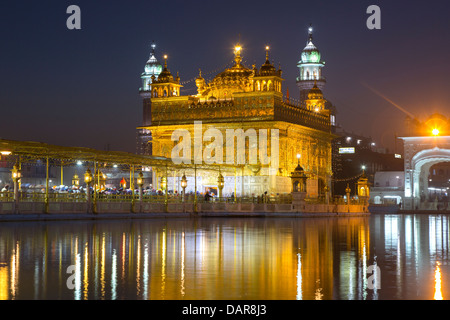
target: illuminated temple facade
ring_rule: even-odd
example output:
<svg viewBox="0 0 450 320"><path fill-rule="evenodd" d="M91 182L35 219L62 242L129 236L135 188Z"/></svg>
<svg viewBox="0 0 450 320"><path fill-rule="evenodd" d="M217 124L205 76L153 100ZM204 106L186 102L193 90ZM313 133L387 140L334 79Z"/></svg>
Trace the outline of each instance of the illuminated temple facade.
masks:
<svg viewBox="0 0 450 320"><path fill-rule="evenodd" d="M178 129L186 129L194 138L194 121L201 121L203 134L210 128L219 129L225 138L227 129L241 129L245 132L251 128L260 136L260 130L266 130L269 138L274 131L278 132L278 150L274 150L272 140L268 139L268 153L278 152L278 164L276 168L260 163L249 163L235 171L229 167L222 170L225 181L223 196L229 196L236 191L236 196L243 196L290 193L292 189L290 176L299 163L308 176L308 195L312 198L323 195L325 186L330 186L331 174L331 142L334 136L331 132L330 113L320 87L322 82L313 81L304 103L294 103L283 97L282 85L283 81L281 69L274 66L269 60L269 50L267 46L265 60L259 68L245 66L242 61L242 49L238 44L234 51L234 65L221 72L208 82L202 77L201 70L195 80L197 95L183 95L179 75L173 76L167 65L167 56L165 56L163 70L157 75L152 75L147 87L141 88L140 92L144 102L144 124L137 128L139 132L152 138L140 143L148 144L151 154L170 158L176 142L172 140L172 133ZM208 172L204 170L197 173L197 191L202 192L217 188L217 172ZM180 191L179 180L184 172L177 172L170 175L167 182L168 190ZM159 189L163 173L155 170L153 178L153 187ZM186 192L194 191L193 175L190 171ZM255 146L247 139L246 144L246 155ZM203 148L211 143L203 140ZM225 149L223 153L225 163Z"/></svg>

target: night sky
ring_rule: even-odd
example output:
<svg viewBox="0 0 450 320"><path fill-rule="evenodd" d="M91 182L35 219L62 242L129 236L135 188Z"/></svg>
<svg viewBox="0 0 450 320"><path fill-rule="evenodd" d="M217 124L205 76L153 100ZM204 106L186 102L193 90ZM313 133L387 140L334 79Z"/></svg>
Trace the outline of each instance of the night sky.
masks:
<svg viewBox="0 0 450 320"><path fill-rule="evenodd" d="M314 28L314 43L319 49L326 64L324 72L328 82L323 94L338 108L337 122L346 130L373 137L379 146L393 148L395 133L401 134L406 114L370 90L368 85L413 114L423 118L439 111L449 118L450 102L450 35L450 2L446 0L412 1L337 0L317 1L105 1L83 0L27 1L1 1L0 8L0 32L2 41L0 55L0 104L1 110L0 139L39 141L58 145L91 147L104 150L108 144L111 150L136 152L136 127L142 122L142 102L137 90L141 85L140 77L149 55L151 40L157 43L157 57L161 63L163 54L169 55L168 66L173 75L178 71L182 82L197 77L199 67L205 73L218 69L217 74L233 57L232 47L241 39L244 63L249 67L254 63L259 67L265 60L264 45L271 45L270 57L283 69L283 93L289 88L290 96L298 98L299 94L295 82L298 72L297 63L306 44L308 27L311 22ZM368 30L366 8L372 4L380 5L382 15L381 30ZM67 7L73 3L81 8L81 30L67 30ZM194 94L195 82L189 82L182 89L181 94Z"/></svg>

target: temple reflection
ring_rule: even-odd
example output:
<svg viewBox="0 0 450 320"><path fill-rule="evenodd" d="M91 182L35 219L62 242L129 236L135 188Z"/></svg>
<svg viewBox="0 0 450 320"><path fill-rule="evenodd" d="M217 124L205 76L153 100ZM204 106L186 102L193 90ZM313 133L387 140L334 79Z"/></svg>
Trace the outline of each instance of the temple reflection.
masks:
<svg viewBox="0 0 450 320"><path fill-rule="evenodd" d="M12 224L0 226L0 299L195 299L227 300L240 299L295 299L302 300L325 299L397 299L408 298L437 299L445 296L449 246L449 216L417 216L381 215L367 218L311 219L215 219L89 222L26 224ZM381 290L369 289L367 268L376 262L381 269ZM74 290L67 289L68 274L67 267L75 265Z"/></svg>

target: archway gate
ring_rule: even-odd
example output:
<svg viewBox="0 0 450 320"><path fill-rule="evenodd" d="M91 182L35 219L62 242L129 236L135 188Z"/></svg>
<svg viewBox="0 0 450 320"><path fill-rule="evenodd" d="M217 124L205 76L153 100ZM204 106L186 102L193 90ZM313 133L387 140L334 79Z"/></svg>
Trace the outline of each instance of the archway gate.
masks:
<svg viewBox="0 0 450 320"><path fill-rule="evenodd" d="M428 193L428 172L431 166L437 163L446 162L450 162L450 136L412 136L410 137L400 137L404 143L404 161L405 179L404 202L404 209L409 210L415 210L420 208L421 199L421 195Z"/></svg>

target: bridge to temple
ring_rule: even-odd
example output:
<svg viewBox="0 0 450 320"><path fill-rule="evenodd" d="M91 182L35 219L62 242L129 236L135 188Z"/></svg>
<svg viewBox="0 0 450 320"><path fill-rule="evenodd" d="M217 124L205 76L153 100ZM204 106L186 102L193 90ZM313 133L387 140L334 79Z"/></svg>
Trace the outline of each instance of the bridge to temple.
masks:
<svg viewBox="0 0 450 320"><path fill-rule="evenodd" d="M367 204L362 202L322 203L317 202L307 204L301 208L293 206L291 194L274 197L270 195L263 198L220 198L205 204L203 199L197 199L197 192L177 198L168 196L168 192L158 196L144 197L140 189L139 194L135 193L135 181L137 177L134 172L150 167L154 170L158 169L165 174L166 180L168 176L174 172L189 174L195 177L203 171L230 172L237 174L244 165L216 164L173 164L172 159L156 156L140 155L117 151L103 151L81 147L65 147L36 142L19 141L0 139L0 153L3 160L8 162L11 168L14 163L19 167L24 163L32 163L39 160L45 164L46 171L45 188L42 193L30 195L23 192L20 196L16 193L19 188L14 182L14 192L1 193L0 204L0 214L17 213L119 213L191 213L206 212L210 214L229 215L244 213L282 214L303 213L322 213L334 215L340 213L353 215L368 214ZM58 194L52 193L49 184L49 166L61 166L61 171L67 166L75 165L80 161L86 162L85 166L94 169L93 195L80 194ZM96 179L95 173L119 164L122 169L129 170L129 176L131 195L105 195L99 192L100 181Z"/></svg>

